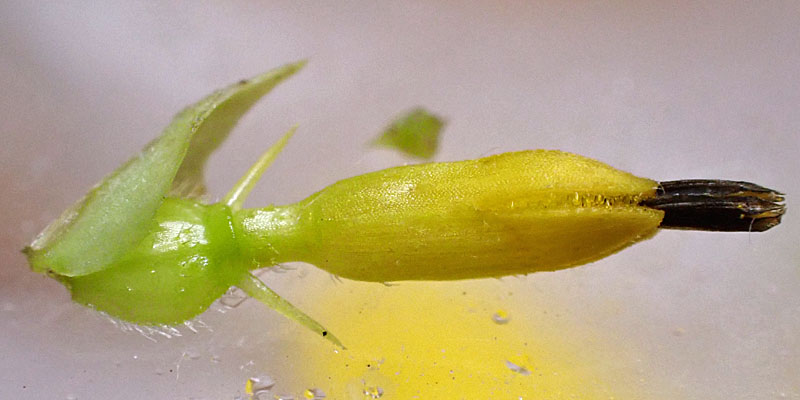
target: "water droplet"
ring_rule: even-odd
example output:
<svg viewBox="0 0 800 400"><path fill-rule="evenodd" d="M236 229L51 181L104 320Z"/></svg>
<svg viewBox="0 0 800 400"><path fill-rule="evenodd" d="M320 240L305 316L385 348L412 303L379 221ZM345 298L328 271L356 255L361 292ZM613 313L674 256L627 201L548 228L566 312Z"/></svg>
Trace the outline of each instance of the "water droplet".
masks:
<svg viewBox="0 0 800 400"><path fill-rule="evenodd" d="M245 301L248 297L245 292L240 289L234 287L230 289L219 299L219 303L224 307L230 309L234 308L238 306Z"/></svg>
<svg viewBox="0 0 800 400"><path fill-rule="evenodd" d="M294 400L294 396L290 394L280 394L282 395L277 395L273 396L273 400ZM262 398L263 397L256 396L256 400L267 400L266 396Z"/></svg>
<svg viewBox="0 0 800 400"><path fill-rule="evenodd" d="M70 394L66 396L66 400L76 400L78 399L76 395L74 395Z"/></svg>
<svg viewBox="0 0 800 400"><path fill-rule="evenodd" d="M219 356L217 355L212 355L211 358L211 362L214 363L219 363L221 360Z"/></svg>
<svg viewBox="0 0 800 400"><path fill-rule="evenodd" d="M192 349L189 349L184 351L184 357L189 359L192 360L196 360L200 358L200 354L196 351Z"/></svg>
<svg viewBox="0 0 800 400"><path fill-rule="evenodd" d="M383 389L379 386L371 386L364 388L363 394L369 398L376 399L380 398L382 397L384 393Z"/></svg>
<svg viewBox="0 0 800 400"><path fill-rule="evenodd" d="M506 359L505 363L508 368L512 371L526 376L531 374L530 370L522 366L516 364Z"/></svg>
<svg viewBox="0 0 800 400"><path fill-rule="evenodd" d="M508 323L510 319L507 313L503 310L497 310L492 316L492 320L497 324L501 325L506 324Z"/></svg>
<svg viewBox="0 0 800 400"><path fill-rule="evenodd" d="M243 371L246 370L251 370L251 366L252 367L255 365L253 361L251 360L248 361L248 362L242 365L240 365L239 369Z"/></svg>
<svg viewBox="0 0 800 400"><path fill-rule="evenodd" d="M275 384L275 380L271 377L267 375L260 375L249 378L247 386L250 390L248 391L254 395L258 395L263 393L267 393Z"/></svg>
<svg viewBox="0 0 800 400"><path fill-rule="evenodd" d="M324 392L320 389L316 388L311 388L313 389L308 389L304 391L303 395L305 399L312 400L320 400L325 399L326 396Z"/></svg>

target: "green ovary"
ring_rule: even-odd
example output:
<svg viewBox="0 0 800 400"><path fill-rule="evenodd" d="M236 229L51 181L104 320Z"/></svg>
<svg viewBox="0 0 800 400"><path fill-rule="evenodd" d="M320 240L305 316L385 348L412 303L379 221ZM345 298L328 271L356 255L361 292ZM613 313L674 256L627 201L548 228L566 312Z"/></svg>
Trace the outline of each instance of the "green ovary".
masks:
<svg viewBox="0 0 800 400"><path fill-rule="evenodd" d="M226 207L220 205L206 206L193 201L168 198L159 209L150 232L140 244L113 266L89 275L63 279L71 291L74 300L129 322L151 325L158 324L175 324L188 320L204 311L231 286L235 284L246 271L241 265L226 216L231 215Z"/></svg>

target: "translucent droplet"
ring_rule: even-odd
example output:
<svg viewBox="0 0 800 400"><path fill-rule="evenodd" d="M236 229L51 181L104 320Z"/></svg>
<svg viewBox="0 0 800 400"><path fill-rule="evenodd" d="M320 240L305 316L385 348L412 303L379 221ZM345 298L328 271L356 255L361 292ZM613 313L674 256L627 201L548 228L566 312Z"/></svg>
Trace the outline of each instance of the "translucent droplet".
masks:
<svg viewBox="0 0 800 400"><path fill-rule="evenodd" d="M508 323L510 318L509 317L507 313L503 310L497 310L492 316L492 320L497 324L503 325Z"/></svg>
<svg viewBox="0 0 800 400"><path fill-rule="evenodd" d="M249 378L246 387L248 394L258 395L268 393L271 388L276 384L275 380L271 377L267 375L260 375Z"/></svg>
<svg viewBox="0 0 800 400"><path fill-rule="evenodd" d="M248 297L245 292L240 289L234 287L229 290L219 299L219 303L225 308L232 309L238 306L245 301Z"/></svg>
<svg viewBox="0 0 800 400"><path fill-rule="evenodd" d="M379 386L369 386L364 389L363 394L369 398L376 399L380 398L382 397L384 393L383 389Z"/></svg>
<svg viewBox="0 0 800 400"><path fill-rule="evenodd" d="M292 271L293 271L297 268L295 266L284 264L279 264L267 269L265 269L264 272L269 271L277 273L284 273Z"/></svg>
<svg viewBox="0 0 800 400"><path fill-rule="evenodd" d="M240 289L232 286L215 304L217 304L221 307L216 307L216 311L223 313L229 310L237 307L250 297L245 292ZM262 277L272 268L264 268L252 273L257 277Z"/></svg>
<svg viewBox="0 0 800 400"><path fill-rule="evenodd" d="M76 395L74 395L70 394L66 396L66 400L76 400L78 399Z"/></svg>
<svg viewBox="0 0 800 400"><path fill-rule="evenodd" d="M241 371L247 370L251 370L251 367L255 365L253 361L251 360L248 361L248 362L244 364L239 367Z"/></svg>
<svg viewBox="0 0 800 400"><path fill-rule="evenodd" d="M531 374L530 370L522 366L516 364L506 359L505 363L508 368L514 372L518 373L522 375L526 375L526 376Z"/></svg>
<svg viewBox="0 0 800 400"><path fill-rule="evenodd" d="M313 389L308 389L304 391L303 395L305 399L312 400L320 400L325 399L326 396L324 392L320 389L316 388L311 388Z"/></svg>
<svg viewBox="0 0 800 400"><path fill-rule="evenodd" d="M201 357L199 353L197 351L190 349L184 351L184 357L191 360L196 360L200 358Z"/></svg>
<svg viewBox="0 0 800 400"><path fill-rule="evenodd" d="M217 355L212 355L211 358L211 362L214 363L219 363L221 360L219 356Z"/></svg>

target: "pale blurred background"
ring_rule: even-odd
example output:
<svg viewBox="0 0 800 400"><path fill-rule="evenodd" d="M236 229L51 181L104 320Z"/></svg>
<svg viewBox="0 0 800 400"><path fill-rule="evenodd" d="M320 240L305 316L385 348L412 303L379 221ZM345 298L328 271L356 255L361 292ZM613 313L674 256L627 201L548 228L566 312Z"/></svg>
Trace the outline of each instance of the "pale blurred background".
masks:
<svg viewBox="0 0 800 400"><path fill-rule="evenodd" d="M19 250L93 184L155 137L177 111L215 89L293 60L310 59L306 69L270 94L242 122L212 162L209 171L211 193L220 197L259 154L290 126L299 122L298 133L247 204L254 206L294 202L339 179L411 161L387 150L374 150L366 146L396 114L421 104L448 121L437 160L458 160L518 149L562 149L606 162L640 176L667 181L681 177L747 180L786 192L789 211L780 226L763 234L713 234L669 231L592 265L556 273L448 285L442 288L460 294L460 284L504 294L494 298L532 326L557 327L574 365L592 370L617 396L655 399L800 399L800 2L3 2L0 5L0 399L233 399L245 395L245 380L265 373L276 380L275 394L317 387L332 396L331 382L304 382L302 368L323 369L289 349L331 352L331 347L251 300L223 314L212 309L201 317L208 327L170 339L157 335L155 343L136 333L126 333L99 315L71 303L67 291L56 282L31 272ZM362 286L345 280L338 284L309 265L282 274L265 274L267 283L334 329L337 320L321 309L319 292L351 293ZM489 318L494 306L479 305L483 294L469 300ZM346 324L372 324L369 314ZM454 393L451 398L472 398L469 393ZM380 295L394 288L369 288ZM537 337L537 327L521 334Z"/></svg>

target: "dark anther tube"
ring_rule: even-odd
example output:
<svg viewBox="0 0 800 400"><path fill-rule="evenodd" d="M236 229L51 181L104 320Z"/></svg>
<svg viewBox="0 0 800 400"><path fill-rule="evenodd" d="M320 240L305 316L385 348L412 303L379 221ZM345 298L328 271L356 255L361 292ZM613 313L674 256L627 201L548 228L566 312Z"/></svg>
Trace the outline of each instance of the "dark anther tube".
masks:
<svg viewBox="0 0 800 400"><path fill-rule="evenodd" d="M779 224L785 210L783 194L773 190L748 182L717 180L679 180L660 183L656 197L643 201L643 205L664 211L664 217L660 228L718 231L765 231Z"/></svg>

